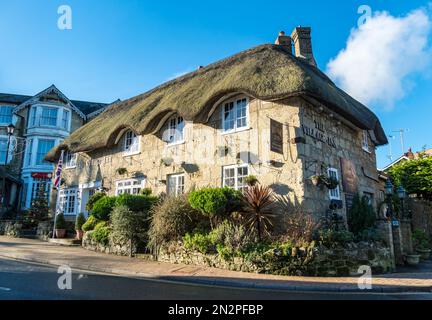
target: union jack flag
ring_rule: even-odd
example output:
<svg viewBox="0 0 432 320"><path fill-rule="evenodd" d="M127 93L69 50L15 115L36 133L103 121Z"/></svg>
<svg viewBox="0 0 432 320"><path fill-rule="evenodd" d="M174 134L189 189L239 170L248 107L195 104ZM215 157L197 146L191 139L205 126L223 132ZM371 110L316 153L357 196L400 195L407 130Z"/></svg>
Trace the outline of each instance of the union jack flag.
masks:
<svg viewBox="0 0 432 320"><path fill-rule="evenodd" d="M58 162L57 169L55 173L55 178L54 187L58 189L60 188L61 179L62 171L63 161L64 151L62 151L61 154L60 158Z"/></svg>

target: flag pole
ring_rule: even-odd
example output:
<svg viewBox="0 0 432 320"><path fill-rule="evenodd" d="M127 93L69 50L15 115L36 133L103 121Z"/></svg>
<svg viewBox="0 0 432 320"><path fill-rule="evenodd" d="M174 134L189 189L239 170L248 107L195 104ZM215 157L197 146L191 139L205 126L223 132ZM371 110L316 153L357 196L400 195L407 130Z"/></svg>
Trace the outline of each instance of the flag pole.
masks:
<svg viewBox="0 0 432 320"><path fill-rule="evenodd" d="M62 169L61 167L59 171L59 164L63 165L62 161L63 163L64 150L62 150L59 162L57 166L57 168L55 176L55 182L52 190L57 189L56 201L56 205L54 213L54 221L52 239L55 239L55 232L56 228L57 216L60 210L59 206L60 194L60 189L61 179ZM58 184L57 182L56 184L57 180L58 178Z"/></svg>

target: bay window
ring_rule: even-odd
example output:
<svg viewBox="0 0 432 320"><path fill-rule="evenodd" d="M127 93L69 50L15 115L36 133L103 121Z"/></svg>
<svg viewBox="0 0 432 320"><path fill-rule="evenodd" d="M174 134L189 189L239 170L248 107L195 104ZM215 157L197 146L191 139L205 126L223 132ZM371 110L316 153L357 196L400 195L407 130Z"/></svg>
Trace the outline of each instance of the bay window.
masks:
<svg viewBox="0 0 432 320"><path fill-rule="evenodd" d="M40 121L40 125L45 126L53 126L53 127L57 126L57 120L58 110L57 108L47 107L43 107L42 110Z"/></svg>
<svg viewBox="0 0 432 320"><path fill-rule="evenodd" d="M241 190L241 191L245 189L247 185L246 183L246 179L249 175L249 168L247 164L245 165L236 165L223 167L222 173L222 177L223 187L229 187L237 190Z"/></svg>
<svg viewBox="0 0 432 320"><path fill-rule="evenodd" d="M64 109L62 115L62 128L66 130L69 130L69 117L70 113L69 111Z"/></svg>
<svg viewBox="0 0 432 320"><path fill-rule="evenodd" d="M44 159L47 153L53 148L55 144L55 140L40 139L38 142L36 158L36 165L43 165L48 164L50 163L44 160Z"/></svg>

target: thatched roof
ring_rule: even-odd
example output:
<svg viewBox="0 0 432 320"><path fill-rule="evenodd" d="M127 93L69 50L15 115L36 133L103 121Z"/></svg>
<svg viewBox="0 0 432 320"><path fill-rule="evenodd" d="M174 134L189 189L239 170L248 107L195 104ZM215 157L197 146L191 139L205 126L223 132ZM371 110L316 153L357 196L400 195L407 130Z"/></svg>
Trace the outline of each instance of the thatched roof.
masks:
<svg viewBox="0 0 432 320"><path fill-rule="evenodd" d="M265 44L242 52L223 60L168 82L148 92L113 105L93 120L77 130L67 139L48 154L47 159L52 161L58 158L61 149L67 148L73 152L87 152L113 145L119 133L127 127L139 134L148 134L153 132L162 118L175 111L187 120L197 122L206 122L210 110L219 99L228 93L243 92L255 98L267 101L275 101L297 96L307 96L316 99L347 119L360 128L374 131L377 144L387 144L387 139L378 119L370 110L337 87L323 72L294 56L280 45Z"/></svg>

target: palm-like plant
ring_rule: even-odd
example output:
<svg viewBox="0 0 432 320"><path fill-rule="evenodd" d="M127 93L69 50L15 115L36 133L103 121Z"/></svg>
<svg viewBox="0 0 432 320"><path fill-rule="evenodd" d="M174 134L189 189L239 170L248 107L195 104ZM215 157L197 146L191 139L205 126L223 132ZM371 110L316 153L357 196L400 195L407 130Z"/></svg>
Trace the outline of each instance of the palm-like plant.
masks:
<svg viewBox="0 0 432 320"><path fill-rule="evenodd" d="M263 186L255 186L246 188L243 194L244 214L246 218L246 223L250 230L256 229L258 234L258 238L261 242L263 233L270 235L269 229L273 226L272 220L275 216L273 213L273 206L275 202L273 192L269 187Z"/></svg>

